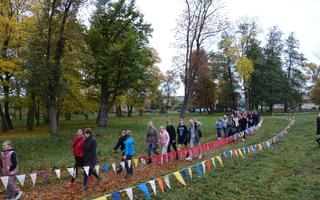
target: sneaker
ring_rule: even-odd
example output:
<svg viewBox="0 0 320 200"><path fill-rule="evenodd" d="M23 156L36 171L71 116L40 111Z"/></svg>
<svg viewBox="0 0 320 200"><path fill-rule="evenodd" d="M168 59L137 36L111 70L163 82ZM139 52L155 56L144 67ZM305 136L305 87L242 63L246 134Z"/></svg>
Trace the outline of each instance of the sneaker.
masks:
<svg viewBox="0 0 320 200"><path fill-rule="evenodd" d="M20 190L16 196L15 196L14 200L19 200L21 197L23 192L21 191Z"/></svg>
<svg viewBox="0 0 320 200"><path fill-rule="evenodd" d="M192 157L188 157L187 156L186 161L192 161Z"/></svg>
<svg viewBox="0 0 320 200"><path fill-rule="evenodd" d="M74 186L74 182L70 181L65 185L66 190L67 189L69 189L73 187Z"/></svg>
<svg viewBox="0 0 320 200"><path fill-rule="evenodd" d="M201 156L200 154L199 159L202 159L202 155Z"/></svg>

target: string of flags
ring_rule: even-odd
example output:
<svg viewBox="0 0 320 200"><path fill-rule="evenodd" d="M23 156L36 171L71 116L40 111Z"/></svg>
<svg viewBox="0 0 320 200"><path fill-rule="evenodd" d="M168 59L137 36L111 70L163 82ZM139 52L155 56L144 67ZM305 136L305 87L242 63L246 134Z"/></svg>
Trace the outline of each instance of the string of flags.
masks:
<svg viewBox="0 0 320 200"><path fill-rule="evenodd" d="M171 188L170 182L173 176L183 187L187 186L187 182L193 178L193 168L200 179L212 171L211 165L215 169L219 166L215 163L219 163L219 165L222 169L224 167L223 163L223 159L239 159L252 154L253 155L265 150L273 148L273 145L280 141L295 122L294 118L292 118L289 123L287 127L270 139L262 142L258 144L254 144L246 147L224 151L219 155L214 156L209 159L205 160L200 163L197 163L191 166L179 170L174 172L143 183L118 191L97 198L94 200L107 200L111 198L113 200L121 200L121 193L125 193L130 200L134 199L133 189L137 188L141 191L147 200L152 199L148 188L151 188L151 190L156 197L158 191L165 192L165 185L170 192Z"/></svg>
<svg viewBox="0 0 320 200"><path fill-rule="evenodd" d="M204 154L211 151L211 150L219 148L225 146L230 143L238 141L245 134L248 136L255 134L256 132L261 126L263 122L262 118L258 125L251 127L244 131L237 133L230 137L219 140L215 140L201 145L196 147L186 149L179 152L176 151L165 154L152 157L152 164L160 164L161 160L165 161L164 163L174 160L186 157L187 155L191 153L195 155L199 153ZM48 181L49 176L51 175L53 171L57 178L60 179L61 175L62 169L49 169L37 173L37 172L23 174L15 176L21 186L24 186L26 178L30 175L32 186L35 186L38 176L40 174L44 181ZM140 159L136 158L127 161L122 161L119 163L122 168L125 168L125 162L127 163L130 168L132 164L136 168L139 164L140 161L144 165L146 164L146 160L143 156ZM101 165L97 165L94 166L97 173L99 173L100 167L101 166L102 170L106 173L110 171L110 163L105 163ZM71 178L76 176L76 171L74 167L65 168ZM9 177L7 176L0 177L5 189L7 189L8 181ZM117 167L115 162L111 162L112 171L117 172ZM90 166L84 166L83 169L88 176L89 172ZM222 160L218 160L219 163L222 163ZM165 183L168 184L168 182Z"/></svg>

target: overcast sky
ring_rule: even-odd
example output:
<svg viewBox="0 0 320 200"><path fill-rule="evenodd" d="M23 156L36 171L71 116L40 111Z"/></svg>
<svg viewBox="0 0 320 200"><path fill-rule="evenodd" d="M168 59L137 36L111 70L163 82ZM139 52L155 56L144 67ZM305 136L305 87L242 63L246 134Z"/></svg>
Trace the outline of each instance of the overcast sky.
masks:
<svg viewBox="0 0 320 200"><path fill-rule="evenodd" d="M320 52L320 0L225 0L225 12L231 21L237 21L241 16L255 17L258 19L258 23L264 31L261 34L264 41L269 27L276 25L284 32L284 38L286 38L290 32L295 32L297 38L300 42L300 51L311 61L320 64L320 60L313 55L316 51ZM149 23L151 23L154 30L153 36L150 40L150 45L158 51L161 61L158 66L164 72L172 67L172 58L175 54L175 51L172 46L174 42L174 30L176 26L176 21L183 8L183 0L136 0L137 6L145 16L145 20ZM182 95L182 89L180 89L177 95Z"/></svg>

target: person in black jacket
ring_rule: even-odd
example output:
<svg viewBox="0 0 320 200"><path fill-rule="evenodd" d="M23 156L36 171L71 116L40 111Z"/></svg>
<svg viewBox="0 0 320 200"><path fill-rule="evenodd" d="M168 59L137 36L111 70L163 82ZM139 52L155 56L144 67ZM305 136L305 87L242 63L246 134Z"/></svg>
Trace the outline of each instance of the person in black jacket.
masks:
<svg viewBox="0 0 320 200"><path fill-rule="evenodd" d="M178 149L177 147L178 152L180 152L182 144L184 144L185 148L187 148L188 144L188 129L186 125L184 125L184 121L185 120L181 119L179 120L179 124L177 128L178 142ZM177 158L178 160L178 155Z"/></svg>
<svg viewBox="0 0 320 200"><path fill-rule="evenodd" d="M122 154L121 155L121 161L124 161L123 157L124 155L125 143L124 143L126 140L128 136L126 133L126 129L122 129L121 132L121 137L119 138L117 143L113 149L113 152L116 153L117 149L121 148L120 149ZM121 165L120 165L118 169L117 168L117 173L121 173L123 169Z"/></svg>
<svg viewBox="0 0 320 200"><path fill-rule="evenodd" d="M319 135L320 135L320 112L317 118L317 130L316 134ZM316 142L320 145L320 138L319 138L315 140L317 141Z"/></svg>
<svg viewBox="0 0 320 200"><path fill-rule="evenodd" d="M85 167L86 166L90 166L88 175L84 171L84 180L83 187L85 191L88 187L88 176L89 176L92 174L96 177L99 182L101 179L97 173L95 169L95 165L97 161L96 150L97 146L97 142L96 141L93 137L91 128L86 128L84 131L85 138L85 143L83 147L84 151L83 162Z"/></svg>
<svg viewBox="0 0 320 200"><path fill-rule="evenodd" d="M176 141L176 132L174 127L171 122L172 121L167 121L167 124L166 129L169 135L170 139L167 151L168 152L172 151L170 149L171 145L172 146L175 152L176 150L177 152Z"/></svg>

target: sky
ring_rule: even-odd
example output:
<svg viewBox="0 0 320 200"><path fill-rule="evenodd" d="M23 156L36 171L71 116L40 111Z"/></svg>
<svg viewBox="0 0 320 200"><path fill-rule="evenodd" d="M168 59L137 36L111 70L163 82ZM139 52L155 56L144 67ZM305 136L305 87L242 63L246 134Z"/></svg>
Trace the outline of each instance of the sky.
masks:
<svg viewBox="0 0 320 200"><path fill-rule="evenodd" d="M234 22L243 16L253 17L257 18L259 24L263 31L261 34L262 40L266 40L266 34L269 27L277 25L284 34L284 40L290 32L295 32L297 38L300 42L300 50L306 57L310 61L320 64L320 59L315 58L315 53L320 51L320 11L319 13L320 4L320 0L225 0L225 5L224 12L229 18L231 22ZM178 18L183 8L183 0L136 0L137 7L144 15L147 22L151 24L154 30L152 39L150 37L150 46L156 49L160 57L161 61L158 65L161 71L164 72L173 67L172 59L176 51L173 47L174 39L174 32ZM180 88L177 95L183 95L183 88Z"/></svg>

